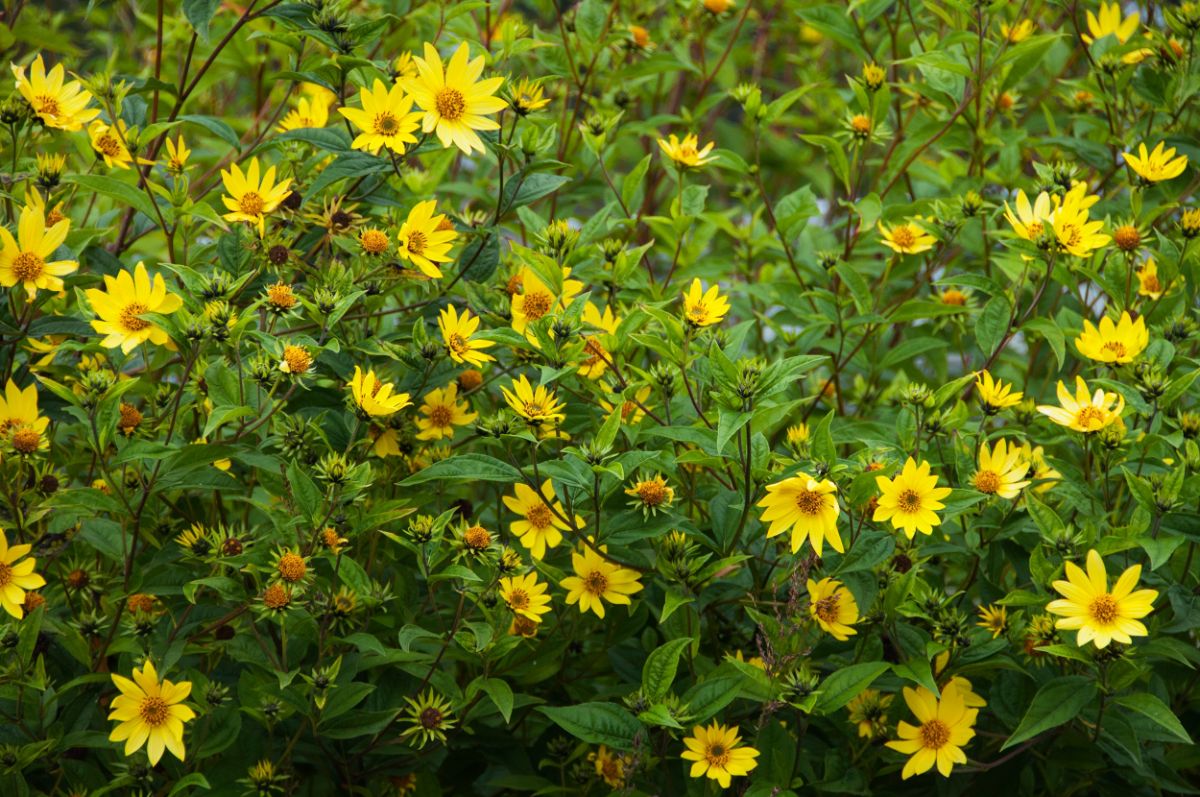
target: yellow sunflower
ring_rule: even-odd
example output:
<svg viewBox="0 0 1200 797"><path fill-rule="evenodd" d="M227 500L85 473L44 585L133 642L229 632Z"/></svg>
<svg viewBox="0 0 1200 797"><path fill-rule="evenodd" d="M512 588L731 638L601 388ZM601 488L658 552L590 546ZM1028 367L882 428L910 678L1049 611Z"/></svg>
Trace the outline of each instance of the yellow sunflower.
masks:
<svg viewBox="0 0 1200 797"><path fill-rule="evenodd" d="M1030 482L1024 478L1029 468L1029 463L1022 459L1020 447L1008 444L1002 438L991 448L985 443L981 444L978 459L978 468L971 481L976 489L983 493L1010 500L1017 498L1024 487L1028 486Z"/></svg>
<svg viewBox="0 0 1200 797"><path fill-rule="evenodd" d="M945 508L941 501L950 494L952 488L936 486L939 477L930 473L931 465L924 460L918 465L913 458L909 457L900 473L893 480L883 476L876 476L876 483L882 494L873 515L875 521L891 521L893 527L903 530L910 541L918 531L930 535L934 526L940 525L941 520L936 511Z"/></svg>
<svg viewBox="0 0 1200 797"><path fill-rule="evenodd" d="M533 386L523 374L512 381L512 389L501 387L501 391L510 407L532 425L540 425L548 422L553 425L565 419L564 406L557 398L554 392L543 385Z"/></svg>
<svg viewBox="0 0 1200 797"><path fill-rule="evenodd" d="M585 287L581 281L570 279L570 268L563 268L562 294L558 295L537 277L533 271L527 267L522 267L515 277L510 281L510 285L520 290L511 292L511 316L513 329L524 336L537 347L538 343L529 326L550 313L569 307L575 296Z"/></svg>
<svg viewBox="0 0 1200 797"><path fill-rule="evenodd" d="M116 126L111 126L101 120L97 119L89 123L88 130L91 145L98 158L102 159L109 168L128 169L134 160L125 143L125 123L119 119Z"/></svg>
<svg viewBox="0 0 1200 797"><path fill-rule="evenodd" d="M1032 205L1023 190L1018 190L1015 201L1016 209L1015 213L1005 201L1005 217L1018 236L1026 240L1037 242L1051 225L1052 215L1052 208L1050 194L1044 191L1039 193Z"/></svg>
<svg viewBox="0 0 1200 797"><path fill-rule="evenodd" d="M681 142L675 134L670 134L668 141L660 138L656 140L661 149L680 169L696 169L717 160L717 155L709 156L709 152L713 149L714 143L709 141L703 148L699 148L698 137L694 134L686 135Z"/></svg>
<svg viewBox="0 0 1200 797"><path fill-rule="evenodd" d="M906 254L917 254L930 250L938 240L922 227L910 221L888 227L879 221L878 225L883 244L897 253Z"/></svg>
<svg viewBox="0 0 1200 797"><path fill-rule="evenodd" d="M636 571L622 567L606 559L590 547L585 547L582 553L572 551L572 564L575 575L563 579L560 585L568 591L566 598L568 606L578 603L581 614L591 610L602 620L605 616L605 602L622 605L631 605L630 596L643 589ZM606 546L601 546L600 551L607 551Z"/></svg>
<svg viewBox="0 0 1200 797"><path fill-rule="evenodd" d="M349 384L355 403L364 414L370 417L386 417L410 405L410 394L394 392L394 385L389 382L382 382L371 368L364 374L359 366L355 366L355 372Z"/></svg>
<svg viewBox="0 0 1200 797"><path fill-rule="evenodd" d="M499 588L501 597L511 611L515 614L538 623L542 620L542 615L551 611L549 604L551 599L547 593L547 585L538 582L536 573L531 572L521 576L505 577L500 579Z"/></svg>
<svg viewBox="0 0 1200 797"><path fill-rule="evenodd" d="M806 540L810 541L817 556L822 556L823 542L827 539L835 551L844 552L844 547L837 528L837 521L840 511L836 496L837 488L829 479L818 481L804 472L767 486L767 495L756 505L765 508L760 520L768 524L767 537L772 538L791 528L791 552L796 553Z"/></svg>
<svg viewBox="0 0 1200 797"><path fill-rule="evenodd" d="M692 735L683 739L686 749L680 756L685 760L693 762L690 771L691 778L705 777L717 781L723 790L729 788L733 777L743 777L757 767L759 751L747 745L742 745L737 726L727 727L714 720L708 727L695 725Z"/></svg>
<svg viewBox="0 0 1200 797"><path fill-rule="evenodd" d="M469 309L464 308L460 316L453 305L447 305L439 314L439 326L450 357L455 362L479 366L496 358L482 351L495 345L494 341L483 339L472 339L480 324L479 317L471 315Z"/></svg>
<svg viewBox="0 0 1200 797"><path fill-rule="evenodd" d="M541 486L540 494L524 484L514 484L514 496L503 496L503 502L508 509L522 518L510 523L510 530L530 552L533 559L540 560L544 557L547 548L557 547L562 541L562 532L570 528L562 519L565 515L563 508L555 499L551 480L547 479Z"/></svg>
<svg viewBox="0 0 1200 797"><path fill-rule="evenodd" d="M63 286L62 277L78 270L77 260L52 260L55 251L64 243L70 227L70 220L64 219L47 228L46 221L41 208L27 205L22 209L18 223L18 233L15 240L5 227L0 227L0 285L11 287L21 283L30 301L36 296L38 290L61 291Z"/></svg>
<svg viewBox="0 0 1200 797"><path fill-rule="evenodd" d="M998 411L1021 403L1023 396L1022 392L1012 390L1013 385L1004 383L1000 380L994 379L988 371L984 370L978 374L975 386L979 393L979 399L986 413L993 414Z"/></svg>
<svg viewBox="0 0 1200 797"><path fill-rule="evenodd" d="M1145 349L1149 342L1149 336L1144 317L1139 316L1135 322L1127 310L1121 314L1117 323L1107 316L1100 320L1098 328L1089 321L1085 319L1082 333L1075 339L1075 344L1080 354L1092 360L1099 362L1122 364L1131 362Z"/></svg>
<svg viewBox="0 0 1200 797"><path fill-rule="evenodd" d="M980 620L976 625L990 631L994 640L1007 631L1008 617L1006 607L993 605L980 606L978 610Z"/></svg>
<svg viewBox="0 0 1200 797"><path fill-rule="evenodd" d="M123 352L128 353L146 341L156 345L174 346L166 331L152 321L142 318L143 314L152 313L167 316L182 307L182 297L168 291L165 280L160 273L151 279L143 263L138 262L133 273L122 271L115 277L104 275L106 290L88 289L85 293L98 319L90 321L94 330L106 336L100 344L108 349L120 346Z"/></svg>
<svg viewBox="0 0 1200 797"><path fill-rule="evenodd" d="M1134 591L1141 573L1141 565L1133 565L1125 570L1109 591L1107 573L1102 557L1093 549L1088 552L1086 560L1087 572L1068 560L1065 565L1067 579L1054 581L1052 586L1063 598L1050 602L1045 610L1062 618L1055 623L1057 629L1078 631L1077 642L1079 647L1091 642L1098 648L1105 648L1113 640L1126 645L1132 644L1132 636L1146 636L1148 631L1140 619L1151 613L1158 591L1147 589Z"/></svg>
<svg viewBox="0 0 1200 797"><path fill-rule="evenodd" d="M423 274L433 278L441 278L443 273L437 264L453 261L448 253L458 235L452 224L444 214L435 214L436 200L427 200L414 206L401 226L397 236L398 256L415 264Z"/></svg>
<svg viewBox="0 0 1200 797"><path fill-rule="evenodd" d="M470 61L467 42L462 42L444 67L437 49L430 43L424 44L424 58L413 57L419 76L403 80L404 87L424 113L421 127L425 133L435 132L444 147L455 146L469 156L473 151L486 152L483 143L475 130L499 130L499 124L485 116L503 111L507 104L502 98L494 96L505 80L501 76L480 80L485 63L482 55Z"/></svg>
<svg viewBox="0 0 1200 797"><path fill-rule="evenodd" d="M227 195L221 198L229 212L222 217L228 221L243 221L256 225L261 238L265 232L265 216L275 210L290 193L291 177L276 183L275 178L276 171L273 165L260 177L260 162L255 156L244 174L235 162L229 170L221 170L221 176Z"/></svg>
<svg viewBox="0 0 1200 797"><path fill-rule="evenodd" d="M32 557L23 559L32 549L31 544L9 545L5 533L0 530L0 604L7 613L18 620L23 618L27 591L43 587L46 583L42 576L34 572L36 559ZM14 386L10 380L9 387Z"/></svg>
<svg viewBox="0 0 1200 797"><path fill-rule="evenodd" d="M821 628L840 641L846 641L850 635L856 635L856 630L852 627L859 619L858 607L854 597L841 582L830 578L824 578L817 582L811 579L806 580L809 599L809 613L817 622Z"/></svg>
<svg viewBox="0 0 1200 797"><path fill-rule="evenodd" d="M1145 143L1139 143L1137 155L1127 152L1123 153L1124 160L1143 181L1150 183L1171 180L1183 173L1188 164L1188 156L1180 154L1177 158L1175 147L1166 148L1165 142L1159 142L1150 153Z"/></svg>
<svg viewBox="0 0 1200 797"><path fill-rule="evenodd" d="M124 754L129 756L146 745L151 765L157 765L166 749L180 760L186 759L183 740L184 724L196 718L194 711L182 703L191 693L192 684L188 681L172 682L166 679L160 680L152 662L147 660L140 670L135 668L132 672L132 680L114 673L111 677L121 694L114 698L108 719L119 723L109 736L110 741L125 742Z"/></svg>
<svg viewBox="0 0 1200 797"><path fill-rule="evenodd" d="M1101 2L1098 16L1089 10L1086 15L1087 27L1090 35L1082 33L1081 37L1085 43L1091 44L1096 40L1112 34L1122 45L1135 33L1139 26L1140 18L1139 14L1136 10L1123 18L1121 5L1117 2Z"/></svg>
<svg viewBox="0 0 1200 797"><path fill-rule="evenodd" d="M1092 394L1083 378L1076 376L1076 391L1073 397L1061 380L1057 384L1057 395L1061 406L1038 405L1037 410L1048 417L1055 423L1073 430L1088 433L1097 431L1107 426L1120 417L1125 405L1124 397L1116 393L1108 393L1099 388Z"/></svg>
<svg viewBox="0 0 1200 797"><path fill-rule="evenodd" d="M376 79L370 89L363 87L359 93L361 108L342 107L337 111L362 131L352 142L353 148L375 154L384 147L402 156L406 150L406 144L416 144L419 140L413 135L421 118L421 113L412 111L413 100L397 82L389 90L381 80Z"/></svg>
<svg viewBox="0 0 1200 797"><path fill-rule="evenodd" d="M919 686L915 689L904 687L903 692L905 701L920 725L915 726L901 720L897 730L900 739L887 742L885 746L910 756L901 773L903 780L927 772L935 766L944 777L949 777L955 764L964 764L968 761L962 748L975 736L974 726L978 715L978 708L968 708L960 681L955 680L944 686L940 699L925 687Z"/></svg>
<svg viewBox="0 0 1200 797"><path fill-rule="evenodd" d="M100 109L87 107L93 96L84 89L80 81L66 81L63 64L57 64L47 74L42 56L39 54L30 66L30 72L27 77L24 67L12 65L12 70L16 80L17 89L33 109L35 113L47 127L71 131L77 131L100 114Z"/></svg>
<svg viewBox="0 0 1200 797"><path fill-rule="evenodd" d="M1167 291L1160 278L1156 260L1150 256L1136 272L1138 283L1138 295L1157 300Z"/></svg>
<svg viewBox="0 0 1200 797"><path fill-rule="evenodd" d="M416 437L421 440L440 440L444 438L453 438L456 427L471 423L478 417L477 413L471 412L469 403L465 401L460 402L457 395L458 385L452 381L445 388L432 390L425 395L420 411L423 417L419 417L416 421L419 431Z"/></svg>
<svg viewBox="0 0 1200 797"><path fill-rule="evenodd" d="M728 300L720 294L718 285L714 284L705 291L700 278L694 278L688 290L683 296L685 319L689 325L699 328L720 323L728 312L730 308Z"/></svg>
<svg viewBox="0 0 1200 797"><path fill-rule="evenodd" d="M279 132L310 128L324 128L328 121L328 103L325 98L316 96L306 96L298 99L295 107L286 114L277 126Z"/></svg>

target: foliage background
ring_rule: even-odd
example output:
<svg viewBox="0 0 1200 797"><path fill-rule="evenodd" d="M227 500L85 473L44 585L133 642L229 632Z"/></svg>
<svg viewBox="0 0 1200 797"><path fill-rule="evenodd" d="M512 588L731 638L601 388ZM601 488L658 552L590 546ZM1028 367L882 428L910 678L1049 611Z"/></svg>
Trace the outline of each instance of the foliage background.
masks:
<svg viewBox="0 0 1200 797"><path fill-rule="evenodd" d="M51 446L31 457L3 454L5 535L34 545L45 604L4 625L0 790L5 794L608 793L588 758L600 745L629 754L624 794L702 794L716 786L688 777L680 740L698 721L737 724L761 757L733 792L869 794L938 793L1195 793L1197 776L1200 494L1196 373L1197 252L1183 218L1198 185L1194 166L1175 180L1140 188L1120 154L1163 139L1195 162L1196 8L1140 3L1136 35L1081 42L1092 3L1016 2L627 2L299 3L274 0L44 4L7 0L1 36L8 60L26 65L38 51L81 77L142 158L162 160L164 137L182 134L193 150L186 183L158 166L116 170L97 163L85 133L45 130L4 115L6 220L11 230L42 153L68 156L61 182L47 192L73 223L62 254L80 262L61 296L43 292L27 307L17 287L0 309L0 367L20 385L37 384ZM329 86L346 105L367 77L391 78L394 58L427 42L487 55L487 74L539 80L550 105L524 116L506 110L483 155L469 157L429 139L397 160L356 151L337 113L323 129L276 130L307 82ZM544 479L614 557L639 571L644 590L601 620L563 601L575 533L535 566L553 607L535 638L515 636L497 588L501 542L530 562L501 498ZM857 735L844 706L866 687L897 695L885 723L907 718L901 686L937 686L950 673L967 676L986 701L964 767L901 782L902 756ZM1143 564L1142 584L1159 592L1146 639L1106 654L1029 632L1063 570L1094 547L1114 566ZM108 740L112 672L126 674L149 656L169 678L193 682L185 762L168 757L154 769ZM1064 188L1085 179L1107 231L1136 226L1136 243L1052 260L1013 234L1001 211L1017 189ZM140 260L166 278L185 310L161 321L177 348L101 349L84 290ZM446 304L471 308L496 346L479 385L460 381L480 420L441 445L414 437L419 397L465 370L446 356L436 319ZM1056 381L1080 375L1125 399L1124 434L1089 444L1023 405L985 421L972 376L985 367L1041 404L1053 404ZM582 296L534 330L538 346L511 329L508 280L523 265L554 285L560 265L620 317L603 380L577 373L590 328ZM799 470L826 475L839 486L845 555L767 540L755 506L767 485ZM363 254L355 235L370 223L394 231L415 202L433 197L461 236L441 281L399 276ZM953 490L934 534L911 540L872 518L876 464L890 473L916 451ZM978 438L998 431L1041 447L1060 479L1012 503L971 489ZM220 170L256 156L291 179L304 204L268 216L266 237L222 218ZM373 434L345 399L354 366L373 367L415 401L394 419L400 455L375 456ZM1133 365L1088 362L1073 344L1084 322L1129 309L1147 320L1151 343ZM551 386L566 404L565 439L537 439L506 410L499 388L520 373ZM856 637L838 642L810 621L804 584L811 573L843 580L862 611ZM733 306L723 324L694 332L683 323L680 296L694 277L719 286ZM404 710L428 686L452 705L456 726L418 750ZM262 607L283 548L309 556L307 578L284 613ZM717 162L680 175L655 140L693 132L716 145ZM931 251L900 257L882 245L877 226L917 218L939 239ZM652 516L631 505L624 489L657 472L676 490L674 504ZM303 381L275 370L284 341L309 347L316 364ZM194 555L175 540L193 524L242 544ZM284 318L265 312L264 291L278 280L293 286L301 304ZM1006 605L1010 623L997 638L974 623L980 604ZM1136 271L1152 256L1166 290L1159 299L1139 295ZM486 527L498 543L482 556L463 549L464 523ZM649 411L622 418L600 403L637 400ZM143 414L132 434L118 431L123 401ZM865 63L884 66L885 84L872 90L861 77ZM328 525L348 541L338 553L317 541ZM671 530L687 535L686 553L665 550ZM1002 29L1024 19L1034 26L1019 42ZM809 438L789 444L786 428L803 422ZM335 199L359 218L329 221ZM131 595L154 596L149 612L131 609Z"/></svg>

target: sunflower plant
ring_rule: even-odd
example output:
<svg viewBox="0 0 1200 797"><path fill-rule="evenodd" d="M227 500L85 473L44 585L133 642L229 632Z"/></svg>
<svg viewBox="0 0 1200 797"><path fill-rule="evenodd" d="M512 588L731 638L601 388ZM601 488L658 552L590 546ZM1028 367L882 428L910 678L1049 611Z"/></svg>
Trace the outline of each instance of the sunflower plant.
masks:
<svg viewBox="0 0 1200 797"><path fill-rule="evenodd" d="M391 0L158 0L152 3L5 3L0 35L9 63L0 112L0 795L625 795L1188 794L1200 780L1200 214L1197 123L1199 3L736 0L402 3Z"/></svg>

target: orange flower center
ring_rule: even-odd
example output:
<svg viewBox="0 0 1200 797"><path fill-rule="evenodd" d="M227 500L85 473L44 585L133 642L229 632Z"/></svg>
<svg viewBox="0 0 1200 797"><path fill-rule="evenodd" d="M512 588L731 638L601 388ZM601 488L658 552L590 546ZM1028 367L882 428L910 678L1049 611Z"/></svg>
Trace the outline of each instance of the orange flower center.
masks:
<svg viewBox="0 0 1200 797"><path fill-rule="evenodd" d="M637 495L643 504L649 507L654 507L659 506L665 503L669 500L669 492L667 486L658 481L646 481L638 484L636 488Z"/></svg>
<svg viewBox="0 0 1200 797"><path fill-rule="evenodd" d="M908 489L901 492L897 499L897 504L901 511L911 514L917 512L921 507L921 498L919 494L913 490Z"/></svg>
<svg viewBox="0 0 1200 797"><path fill-rule="evenodd" d="M122 150L122 147L118 139L109 133L104 133L94 141L94 148L106 156L111 158L119 156Z"/></svg>
<svg viewBox="0 0 1200 797"><path fill-rule="evenodd" d="M363 232L360 239L361 246L368 254L380 254L387 250L388 244L388 239L386 234L379 230L370 229Z"/></svg>
<svg viewBox="0 0 1200 797"><path fill-rule="evenodd" d="M0 589L8 586L13 580L13 571L10 565L0 561Z"/></svg>
<svg viewBox="0 0 1200 797"><path fill-rule="evenodd" d="M427 247L428 243L428 239L424 233L418 230L413 230L408 232L405 244L406 250L413 255L421 255Z"/></svg>
<svg viewBox="0 0 1200 797"><path fill-rule="evenodd" d="M529 321L536 321L545 315L549 310L552 304L552 297L544 291L534 291L529 293L524 294L523 310L526 317Z"/></svg>
<svg viewBox="0 0 1200 797"><path fill-rule="evenodd" d="M247 215L254 216L260 215L263 211L265 207L265 200L256 192L250 191L243 194L239 201L239 205L241 212Z"/></svg>
<svg viewBox="0 0 1200 797"><path fill-rule="evenodd" d="M289 552L280 557L277 567L279 574L285 581L292 582L298 581L304 577L306 573L306 565L303 558L295 553Z"/></svg>
<svg viewBox="0 0 1200 797"><path fill-rule="evenodd" d="M820 493L806 489L799 492L795 498L795 503L798 510L803 514L811 517L819 514L824 507L824 498Z"/></svg>
<svg viewBox="0 0 1200 797"><path fill-rule="evenodd" d="M1000 477L995 471L989 470L984 470L977 473L974 478L974 486L981 492L989 494L993 494L998 491L1000 484Z"/></svg>
<svg viewBox="0 0 1200 797"><path fill-rule="evenodd" d="M515 611L519 611L527 609L530 604L529 596L523 589L512 589L508 596L507 603L510 608Z"/></svg>
<svg viewBox="0 0 1200 797"><path fill-rule="evenodd" d="M912 247L916 241L916 235L910 226L906 225L899 225L892 230L892 237L893 243L902 248Z"/></svg>
<svg viewBox="0 0 1200 797"><path fill-rule="evenodd" d="M42 275L44 270L44 260L34 252L20 252L14 259L11 267L14 275L19 282L29 282L34 281Z"/></svg>
<svg viewBox="0 0 1200 797"><path fill-rule="evenodd" d="M389 112L383 112L375 116L374 123L374 129L376 134L384 136L395 136L399 131L399 122L395 116Z"/></svg>
<svg viewBox="0 0 1200 797"><path fill-rule="evenodd" d="M429 418L432 425L436 427L448 427L452 425L453 413L453 409L446 405L438 405L431 408Z"/></svg>
<svg viewBox="0 0 1200 797"><path fill-rule="evenodd" d="M552 519L551 509L542 502L526 510L526 519L535 529L540 530L547 528L551 525Z"/></svg>
<svg viewBox="0 0 1200 797"><path fill-rule="evenodd" d="M469 548L480 550L486 548L491 542L491 536L489 532L481 526L472 526L465 531L464 536L464 542Z"/></svg>
<svg viewBox="0 0 1200 797"><path fill-rule="evenodd" d="M18 453L25 454L30 454L37 450L41 439L38 431L31 427L26 426L17 430L13 433L12 440L13 447Z"/></svg>
<svg viewBox="0 0 1200 797"><path fill-rule="evenodd" d="M1106 593L1095 597L1089 606L1089 613L1094 621L1098 624L1106 626L1112 624L1117 618L1119 614L1119 607L1117 602L1111 595Z"/></svg>
<svg viewBox="0 0 1200 797"><path fill-rule="evenodd" d="M839 598L837 592L816 601L813 607L813 611L819 619L826 623L835 623L838 619L838 610Z"/></svg>
<svg viewBox="0 0 1200 797"><path fill-rule="evenodd" d="M1127 350L1124 344L1118 341L1108 341L1102 345L1102 351L1110 355L1115 359L1120 359L1127 356Z"/></svg>
<svg viewBox="0 0 1200 797"><path fill-rule="evenodd" d="M593 595L600 596L606 592L608 587L608 578L602 571L591 571L583 580L585 589Z"/></svg>
<svg viewBox="0 0 1200 797"><path fill-rule="evenodd" d="M469 345L463 336L457 333L453 333L448 336L447 343L450 350L457 354L460 354L469 349Z"/></svg>
<svg viewBox="0 0 1200 797"><path fill-rule="evenodd" d="M466 101L464 95L459 90L448 87L444 87L437 92L435 99L436 112L444 119L451 121L457 121L464 116L466 108Z"/></svg>
<svg viewBox="0 0 1200 797"><path fill-rule="evenodd" d="M943 721L936 719L931 719L922 725L920 729L920 736L923 746L928 749L938 750L949 742L950 738L950 729Z"/></svg>
<svg viewBox="0 0 1200 797"><path fill-rule="evenodd" d="M1102 427L1104 419L1104 414L1099 408L1092 406L1085 406L1078 411L1076 418L1076 424L1085 430Z"/></svg>
<svg viewBox="0 0 1200 797"><path fill-rule="evenodd" d="M60 107L56 97L46 95L42 95L35 98L33 105L37 113L53 116L57 116L60 112Z"/></svg>
<svg viewBox="0 0 1200 797"><path fill-rule="evenodd" d="M132 302L125 307L121 312L119 317L121 325L127 332L138 332L151 326L151 323L140 318L140 314L147 312L149 308L145 304L138 302Z"/></svg>
<svg viewBox="0 0 1200 797"><path fill-rule="evenodd" d="M282 585L274 584L267 588L263 594L263 603L268 609L277 610L285 607L289 604L290 599L286 589Z"/></svg>
<svg viewBox="0 0 1200 797"><path fill-rule="evenodd" d="M161 697L155 696L147 696L142 701L139 711L141 719L148 725L152 727L157 727L166 723L169 715L169 705Z"/></svg>
<svg viewBox="0 0 1200 797"><path fill-rule="evenodd" d="M710 746L706 752L706 757L711 767L719 769L724 769L728 765L730 757L730 751L722 744L718 743Z"/></svg>
<svg viewBox="0 0 1200 797"><path fill-rule="evenodd" d="M294 346L288 346L284 349L283 356L284 361L287 365L289 374L302 375L308 371L312 362L312 358L307 351L300 347Z"/></svg>

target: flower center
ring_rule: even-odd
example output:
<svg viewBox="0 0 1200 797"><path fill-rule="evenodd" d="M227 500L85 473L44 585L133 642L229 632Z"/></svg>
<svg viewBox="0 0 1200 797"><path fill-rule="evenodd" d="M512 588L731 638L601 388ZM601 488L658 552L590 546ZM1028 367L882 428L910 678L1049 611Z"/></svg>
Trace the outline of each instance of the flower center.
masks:
<svg viewBox="0 0 1200 797"><path fill-rule="evenodd" d="M547 528L551 525L552 519L550 508L543 503L538 504L529 508L526 513L526 519L535 529L540 530Z"/></svg>
<svg viewBox="0 0 1200 797"><path fill-rule="evenodd" d="M34 252L20 252L13 260L11 268L18 282L27 282L34 281L43 274L44 266L44 260Z"/></svg>
<svg viewBox="0 0 1200 797"><path fill-rule="evenodd" d="M837 621L838 617L838 610L839 598L837 592L816 601L813 608L815 613L818 618L826 623L833 623Z"/></svg>
<svg viewBox="0 0 1200 797"><path fill-rule="evenodd" d="M637 494L642 503L652 507L661 505L668 500L668 489L661 482L654 481L640 483L637 488Z"/></svg>
<svg viewBox="0 0 1200 797"><path fill-rule="evenodd" d="M995 471L989 470L984 470L977 473L974 478L974 484L977 489L984 493L993 494L997 492L1000 485L1000 477Z"/></svg>
<svg viewBox="0 0 1200 797"><path fill-rule="evenodd" d="M96 150L109 157L118 157L121 153L121 144L115 137L110 134L106 133L96 139L94 145Z"/></svg>
<svg viewBox="0 0 1200 797"><path fill-rule="evenodd" d="M12 443L15 450L22 454L30 454L37 450L40 442L40 433L32 427L26 426L14 431L12 438Z"/></svg>
<svg viewBox="0 0 1200 797"><path fill-rule="evenodd" d="M151 326L151 323L138 317L139 315L148 311L148 307L144 304L139 302L132 302L125 307L121 312L119 317L122 327L129 332L137 332L145 329Z"/></svg>
<svg viewBox="0 0 1200 797"><path fill-rule="evenodd" d="M1125 358L1127 354L1127 350L1124 344L1118 341L1109 341L1102 345L1102 351L1107 353L1115 359Z"/></svg>
<svg viewBox="0 0 1200 797"><path fill-rule="evenodd" d="M422 232L417 230L413 230L408 233L405 245L407 251L413 255L421 255L427 246L428 242L426 235Z"/></svg>
<svg viewBox="0 0 1200 797"><path fill-rule="evenodd" d="M256 216L263 212L265 205L264 199L257 192L252 191L244 193L239 201L239 205L241 212L247 215Z"/></svg>
<svg viewBox="0 0 1200 797"><path fill-rule="evenodd" d="M478 550L488 547L491 541L491 536L489 532L481 526L472 526L465 531L464 536L464 541L468 547Z"/></svg>
<svg viewBox="0 0 1200 797"><path fill-rule="evenodd" d="M592 571L585 577L584 582L585 589L593 595L600 596L606 592L608 587L608 578L602 571Z"/></svg>
<svg viewBox="0 0 1200 797"><path fill-rule="evenodd" d="M687 317L690 322L696 325L703 325L708 321L709 313L707 305L702 303L697 303L687 310Z"/></svg>
<svg viewBox="0 0 1200 797"><path fill-rule="evenodd" d="M710 766L720 769L724 769L729 762L729 751L723 744L716 744L709 747L706 756Z"/></svg>
<svg viewBox="0 0 1200 797"><path fill-rule="evenodd" d="M459 90L449 87L444 87L438 91L435 100L436 112L444 119L451 121L457 121L464 115L466 108L465 96Z"/></svg>
<svg viewBox="0 0 1200 797"><path fill-rule="evenodd" d="M457 333L452 333L448 338L447 344L451 351L460 354L469 349L466 339L461 335Z"/></svg>
<svg viewBox="0 0 1200 797"><path fill-rule="evenodd" d="M518 589L514 589L509 594L507 602L510 608L515 611L519 611L528 608L530 602L528 594L524 590Z"/></svg>
<svg viewBox="0 0 1200 797"><path fill-rule="evenodd" d="M283 356L284 360L288 366L289 372L296 375L301 375L307 372L312 362L312 358L304 349L294 346L289 346L285 348Z"/></svg>
<svg viewBox="0 0 1200 797"><path fill-rule="evenodd" d="M60 112L60 107L56 98L47 94L36 97L33 104L38 113L48 115L57 116Z"/></svg>
<svg viewBox="0 0 1200 797"><path fill-rule="evenodd" d="M452 425L453 412L452 408L446 405L439 405L432 408L430 412L430 421L433 426L438 427L448 427Z"/></svg>
<svg viewBox="0 0 1200 797"><path fill-rule="evenodd" d="M950 739L950 729L945 723L937 719L932 719L922 725L920 729L920 735L923 746L929 749L937 750L946 745Z"/></svg>
<svg viewBox="0 0 1200 797"><path fill-rule="evenodd" d="M142 702L139 711L142 720L148 725L152 727L157 727L162 725L167 721L169 714L169 706L161 697L155 696L147 696Z"/></svg>
<svg viewBox="0 0 1200 797"><path fill-rule="evenodd" d="M1117 602L1111 595L1106 593L1098 596L1094 598L1089 607L1089 612L1093 620L1098 624L1105 626L1112 625L1119 615L1119 606Z"/></svg>
<svg viewBox="0 0 1200 797"><path fill-rule="evenodd" d="M306 565L302 557L295 553L289 552L280 557L277 568L280 575L285 581L292 582L298 581L304 577L306 573Z"/></svg>
<svg viewBox="0 0 1200 797"><path fill-rule="evenodd" d="M897 245L903 248L911 247L916 242L916 236L911 228L907 225L900 225L893 229L892 234L893 242Z"/></svg>
<svg viewBox="0 0 1200 797"><path fill-rule="evenodd" d="M420 723L424 728L432 730L437 728L442 724L443 716L441 711L434 707L429 707L421 712L420 717Z"/></svg>
<svg viewBox="0 0 1200 797"><path fill-rule="evenodd" d="M545 315L549 310L552 303L552 299L550 295L542 291L534 291L524 294L523 310L526 317L529 321L536 321Z"/></svg>
<svg viewBox="0 0 1200 797"><path fill-rule="evenodd" d="M1148 276L1142 277L1142 286L1145 291L1156 293L1161 292L1161 283L1156 275L1152 275Z"/></svg>
<svg viewBox="0 0 1200 797"><path fill-rule="evenodd" d="M1058 237L1063 246L1068 248L1078 246L1082 241L1083 236L1081 228L1074 224L1065 224L1058 232Z"/></svg>
<svg viewBox="0 0 1200 797"><path fill-rule="evenodd" d="M1044 227L1041 221L1032 221L1026 224L1026 230L1027 234L1030 239L1036 239L1041 237L1044 231Z"/></svg>
<svg viewBox="0 0 1200 797"><path fill-rule="evenodd" d="M13 580L13 572L11 566L0 561L0 589L8 586Z"/></svg>
<svg viewBox="0 0 1200 797"><path fill-rule="evenodd" d="M363 232L360 241L363 248L368 254L379 254L385 251L388 245L388 239L386 234L382 231L371 229Z"/></svg>
<svg viewBox="0 0 1200 797"><path fill-rule="evenodd" d="M393 136L397 134L399 130L399 122L395 116L389 112L383 112L375 116L374 123L374 127L376 134L386 136Z"/></svg>
<svg viewBox="0 0 1200 797"><path fill-rule="evenodd" d="M820 493L805 489L798 493L795 498L796 507L803 514L811 517L819 514L824 509L824 501L823 497Z"/></svg>
<svg viewBox="0 0 1200 797"><path fill-rule="evenodd" d="M1099 408L1092 406L1084 406L1078 412L1076 418L1076 424L1086 430L1102 427L1104 419L1104 414Z"/></svg>
<svg viewBox="0 0 1200 797"><path fill-rule="evenodd" d="M277 584L273 584L267 588L263 594L263 603L269 609L276 610L284 608L289 604L290 600L287 590L281 585Z"/></svg>
<svg viewBox="0 0 1200 797"><path fill-rule="evenodd" d="M908 489L901 492L897 500L897 504L901 511L910 514L917 512L921 507L921 498L919 494L913 490Z"/></svg>

